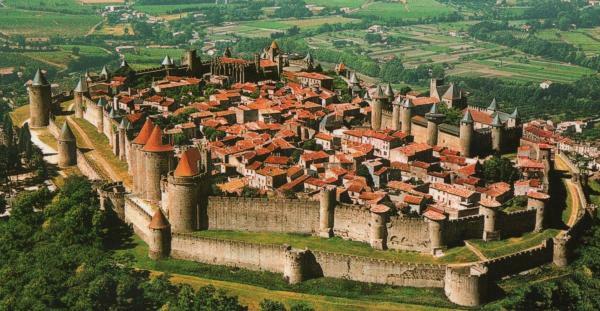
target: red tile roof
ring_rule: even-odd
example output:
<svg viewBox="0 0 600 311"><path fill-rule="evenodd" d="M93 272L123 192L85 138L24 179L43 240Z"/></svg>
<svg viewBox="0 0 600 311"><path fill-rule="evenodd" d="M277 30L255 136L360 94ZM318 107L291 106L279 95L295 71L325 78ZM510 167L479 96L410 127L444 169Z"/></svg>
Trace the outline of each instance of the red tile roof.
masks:
<svg viewBox="0 0 600 311"><path fill-rule="evenodd" d="M166 145L162 143L162 130L159 126L155 126L153 130L145 145L142 150L149 152L168 152L173 151L173 146L166 144Z"/></svg>
<svg viewBox="0 0 600 311"><path fill-rule="evenodd" d="M145 145L153 131L154 127L154 125L150 118L147 118L140 132L137 137L133 140L132 144Z"/></svg>

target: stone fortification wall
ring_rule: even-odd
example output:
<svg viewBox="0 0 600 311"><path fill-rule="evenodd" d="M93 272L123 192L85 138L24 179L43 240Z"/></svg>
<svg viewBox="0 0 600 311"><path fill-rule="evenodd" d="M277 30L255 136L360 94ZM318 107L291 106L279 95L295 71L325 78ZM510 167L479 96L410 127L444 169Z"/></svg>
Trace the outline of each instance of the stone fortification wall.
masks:
<svg viewBox="0 0 600 311"><path fill-rule="evenodd" d="M126 223L131 225L134 231L141 239L147 243L151 240L151 235L150 231L148 227L151 221L152 216L146 210L140 206L132 199L128 197L125 197L124 220Z"/></svg>
<svg viewBox="0 0 600 311"><path fill-rule="evenodd" d="M85 156L81 150L77 149L77 166L81 173L88 178L92 180L99 180L106 179L101 176L101 175L100 171L90 162L88 160Z"/></svg>
<svg viewBox="0 0 600 311"><path fill-rule="evenodd" d="M441 145L449 148L455 150L461 150L460 139L460 137L440 130L438 133L438 145Z"/></svg>
<svg viewBox="0 0 600 311"><path fill-rule="evenodd" d="M507 237L518 236L528 232L532 232L535 226L536 210L533 209L529 210L525 210L508 213L504 213L500 215L499 220L499 229L501 230L501 234L503 238Z"/></svg>
<svg viewBox="0 0 600 311"><path fill-rule="evenodd" d="M307 267L314 272L322 271L322 276L329 277L347 279L364 282L393 285L398 286L425 287L443 287L443 281L445 273L445 265L440 265L420 264L404 263L386 260L332 253L317 251L311 251L314 255L315 260L311 265L315 266Z"/></svg>
<svg viewBox="0 0 600 311"><path fill-rule="evenodd" d="M204 263L243 268L251 270L264 270L279 273L283 273L285 249L284 245L265 245L238 241L224 240L195 236L191 234L173 233L171 245L171 256L178 259L191 260Z"/></svg>
<svg viewBox="0 0 600 311"><path fill-rule="evenodd" d="M51 116L49 120L49 123L47 128L51 135L53 135L57 140L60 135L61 130L59 128L55 122L53 116Z"/></svg>
<svg viewBox="0 0 600 311"><path fill-rule="evenodd" d="M339 204L335 207L334 228L333 226L334 235L346 239L364 242L369 242L369 231L370 213L368 208L364 206L354 205Z"/></svg>
<svg viewBox="0 0 600 311"><path fill-rule="evenodd" d="M392 216L388 225L388 240L387 244L388 248L393 249L427 252L430 248L429 227L423 218L403 218L396 216Z"/></svg>
<svg viewBox="0 0 600 311"><path fill-rule="evenodd" d="M98 107L97 104L92 101L92 100L85 96L83 96L83 101L85 108L83 116L84 119L93 125L96 126L101 122L103 121L99 119L98 111Z"/></svg>
<svg viewBox="0 0 600 311"><path fill-rule="evenodd" d="M414 137L414 141L418 143L427 143L427 127L413 122L411 126L411 133Z"/></svg>
<svg viewBox="0 0 600 311"><path fill-rule="evenodd" d="M458 219L450 220L447 222L443 232L444 239L446 244L450 246L462 245L464 240L469 239L481 239L483 232L483 225L484 219L482 215L476 215Z"/></svg>
<svg viewBox="0 0 600 311"><path fill-rule="evenodd" d="M326 277L343 278L357 281L402 286L427 287L443 287L443 281L446 267L442 265L416 264L405 263L355 256L317 251L308 251L309 255L302 262L302 269L305 279L324 276ZM176 234L172 235L171 256L175 258L201 262L249 269L283 273L286 262L286 246L280 245L267 245L194 236L190 234Z"/></svg>
<svg viewBox="0 0 600 311"><path fill-rule="evenodd" d="M524 271L529 270L552 261L553 247L552 239L548 239L540 245L520 252L493 259L485 262L482 262L489 268L489 276L493 279L497 279Z"/></svg>
<svg viewBox="0 0 600 311"><path fill-rule="evenodd" d="M255 231L282 232L305 233L311 234L318 232L319 226L319 202L302 200L288 199L253 198L225 197L210 197L208 201L207 211L208 217L208 228L212 230L232 230Z"/></svg>

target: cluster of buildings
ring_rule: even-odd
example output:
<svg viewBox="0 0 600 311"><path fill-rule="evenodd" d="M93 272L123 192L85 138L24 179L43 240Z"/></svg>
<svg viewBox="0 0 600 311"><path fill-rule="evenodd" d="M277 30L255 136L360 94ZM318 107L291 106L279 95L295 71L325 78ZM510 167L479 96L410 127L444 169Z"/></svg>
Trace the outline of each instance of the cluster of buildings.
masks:
<svg viewBox="0 0 600 311"><path fill-rule="evenodd" d="M354 97L350 102L340 102L339 90L333 90L333 77L314 71L315 62L310 54L300 60L292 61L274 42L251 61L232 57L229 48L222 56L203 62L193 51L187 52L179 64L167 55L159 67L138 72L132 71L125 60L118 71L111 74L105 67L99 75L85 74L74 91L76 116L87 119L109 138L115 154L128 162L131 175L140 177L135 187L147 200L159 203L167 190L167 177L185 163L194 172L204 172L218 181L217 188L226 195L241 195L246 188L255 188L259 193L309 198L324 188L335 188L337 201L365 205L386 205L420 216L428 211L447 215L450 219L477 215L482 200L503 204L515 196L547 191L547 181L552 145L529 137L528 126L524 130L517 110L507 113L501 111L495 100L486 108L468 105L465 93L453 84L435 78L431 82L429 97L414 92L404 95L396 94L391 86L368 86L353 73L343 78ZM519 147L516 165L522 178L513 186L503 182L491 183L483 178L482 167L483 159L490 154L516 151L520 141L523 146ZM32 127L44 126L48 117L48 84L40 72L30 86ZM174 90L204 90L208 84L216 86L216 91L201 102L182 102L165 95ZM461 109L463 116L458 126L445 123L441 105L454 109ZM140 89L130 88L130 83L144 76L154 77L152 84ZM182 160L187 151L194 160L187 164ZM200 157L205 163L203 168L198 167ZM155 161L146 166L146 158ZM118 72L129 72L124 77ZM157 125L168 124L165 129Z"/></svg>

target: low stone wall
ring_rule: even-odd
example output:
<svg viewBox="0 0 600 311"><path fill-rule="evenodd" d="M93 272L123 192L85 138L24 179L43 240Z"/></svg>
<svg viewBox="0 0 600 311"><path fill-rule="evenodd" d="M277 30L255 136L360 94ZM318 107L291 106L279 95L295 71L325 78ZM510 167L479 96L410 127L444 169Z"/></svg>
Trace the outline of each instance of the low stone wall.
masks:
<svg viewBox="0 0 600 311"><path fill-rule="evenodd" d="M429 229L428 225L423 218L404 218L396 216L390 218L390 222L388 224L388 239L387 244L388 248L393 249L426 252L430 251L430 244Z"/></svg>
<svg viewBox="0 0 600 311"><path fill-rule="evenodd" d="M339 205L335 207L334 220L334 225L333 229L335 236L338 236L342 238L356 241L367 242L369 241L369 231L370 213L368 207L356 205L337 204Z"/></svg>
<svg viewBox="0 0 600 311"><path fill-rule="evenodd" d="M77 166L83 175L92 180L101 180L105 179L101 176L101 174L92 163L90 163L81 150L77 149Z"/></svg>
<svg viewBox="0 0 600 311"><path fill-rule="evenodd" d="M535 227L536 215L536 209L531 209L529 210L525 210L508 213L504 213L500 215L498 227L501 231L501 236L504 238L516 236L519 236L525 233L533 231Z"/></svg>
<svg viewBox="0 0 600 311"><path fill-rule="evenodd" d="M279 273L283 273L285 251L285 247L277 245L266 245L237 241L223 240L204 237L200 237L189 234L183 234L173 233L171 244L171 256L178 259L191 260L204 263L243 268L258 271L262 270Z"/></svg>
<svg viewBox="0 0 600 311"><path fill-rule="evenodd" d="M493 279L498 279L506 276L511 275L535 268L552 261L553 247L552 239L548 239L538 246L516 253L497 258L483 262L489 269L489 276Z"/></svg>
<svg viewBox="0 0 600 311"><path fill-rule="evenodd" d="M448 221L443 231L444 241L448 246L462 245L464 240L473 239L481 239L483 234L483 227L484 219L482 215L476 215Z"/></svg>
<svg viewBox="0 0 600 311"><path fill-rule="evenodd" d="M149 214L135 202L131 198L127 197L125 198L124 219L126 223L131 225L135 233L144 241L149 244L151 236L150 235L150 231L148 227L151 221L152 216Z"/></svg>
<svg viewBox="0 0 600 311"><path fill-rule="evenodd" d="M53 135L57 140L60 135L61 130L59 128L55 122L54 121L52 117L49 119L49 123L47 128L51 135Z"/></svg>
<svg viewBox="0 0 600 311"><path fill-rule="evenodd" d="M319 204L317 201L258 198L224 197L210 197L208 201L207 213L208 215L208 228L212 230L230 230L253 231L281 232L304 233L310 234L318 231L319 221Z"/></svg>
<svg viewBox="0 0 600 311"><path fill-rule="evenodd" d="M341 254L318 251L309 251L310 256L302 261L302 270L307 278L322 276L336 278L348 279L356 281L400 286L423 287L443 287L443 283L446 266L442 265L416 264L406 263ZM243 268L258 271L268 271L283 274L286 263L286 245L268 245L195 236L191 234L182 234L174 233L172 237L171 250L171 257L179 259L190 260L204 263Z"/></svg>

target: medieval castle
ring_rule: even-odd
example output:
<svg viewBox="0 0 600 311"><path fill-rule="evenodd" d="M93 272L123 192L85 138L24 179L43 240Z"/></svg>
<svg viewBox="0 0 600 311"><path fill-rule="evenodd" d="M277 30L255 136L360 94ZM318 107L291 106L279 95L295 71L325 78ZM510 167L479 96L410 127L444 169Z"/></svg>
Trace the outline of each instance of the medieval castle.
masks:
<svg viewBox="0 0 600 311"><path fill-rule="evenodd" d="M351 103L340 103L328 76L316 72L313 57L292 61L274 42L252 61L233 58L229 49L222 56L203 63L193 50L186 53L179 66L167 55L161 67L134 72L124 60L118 73L110 74L105 67L99 75L82 77L73 92L74 117L84 119L106 136L115 156L126 162L134 183L127 187L121 182L109 182L99 190L102 208L113 208L149 246L149 256L155 259L167 257L281 273L291 284L322 276L393 285L444 288L449 300L461 306L476 306L486 301L492 281L553 261L560 265L566 264L569 231L530 249L508 256L466 264L427 264L378 259L282 246L214 239L194 235L194 231L209 230L251 231L308 234L327 239L334 237L363 242L380 251L414 251L440 258L449 247L462 246L467 239L497 240L545 229L549 210L548 179L554 156L551 146L522 139L522 124L517 110L510 114L502 112L495 100L486 109L468 105L466 96L456 85L433 79L428 96L394 94L391 86L366 86L351 72L347 81L354 98ZM487 182L481 178L479 156L518 150L521 179L514 185ZM53 126L51 115L55 103L44 75L39 70L30 86L31 127ZM95 170L77 148L75 136L66 121L58 136L59 167L79 165L83 173ZM162 94L160 90L191 86L201 89L208 83L222 87L204 102L178 103ZM295 193L297 198L250 198L234 195L241 187L253 186L266 193ZM459 126L444 123L441 105L464 111ZM503 205L515 196L527 196L527 205L519 211L505 211ZM192 107L185 122L162 128L163 118L182 114ZM153 77L152 85L144 89L131 89L130 80ZM343 123L364 118L363 126L348 129ZM300 147L310 139L321 147L306 151ZM208 129L222 131L220 139L208 139ZM218 186L224 193L214 195L215 178L226 177ZM360 165L367 167L369 177L358 175ZM273 81L286 79L285 87L278 88ZM186 137L187 143L174 144L175 137ZM297 160L292 160L295 150L301 151ZM393 178L391 172L397 172L401 178Z"/></svg>

